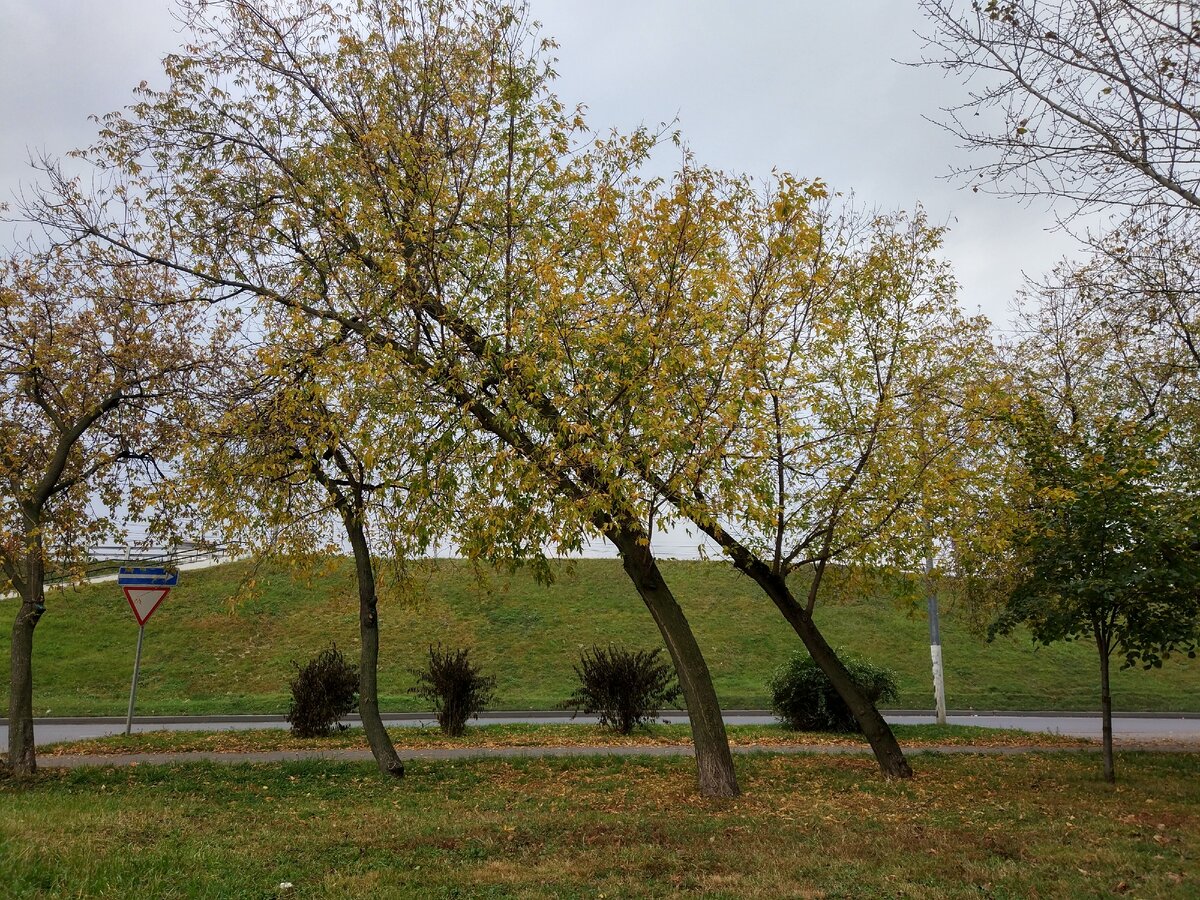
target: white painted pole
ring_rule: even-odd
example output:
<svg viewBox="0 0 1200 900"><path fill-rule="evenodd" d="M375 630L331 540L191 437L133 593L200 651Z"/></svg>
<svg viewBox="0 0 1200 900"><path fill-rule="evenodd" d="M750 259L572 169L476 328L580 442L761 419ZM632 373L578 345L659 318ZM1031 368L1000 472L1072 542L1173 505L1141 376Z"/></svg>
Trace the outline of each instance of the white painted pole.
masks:
<svg viewBox="0 0 1200 900"><path fill-rule="evenodd" d="M926 583L928 595L928 610L932 667L937 724L943 725L947 723L942 652L937 592L932 578L933 562L931 555L927 554L925 561Z"/></svg>
<svg viewBox="0 0 1200 900"><path fill-rule="evenodd" d="M140 666L140 659L142 648L144 633L144 625L140 625L135 656L135 662L132 679L125 732L127 736L131 734L132 719L134 711L136 695Z"/></svg>

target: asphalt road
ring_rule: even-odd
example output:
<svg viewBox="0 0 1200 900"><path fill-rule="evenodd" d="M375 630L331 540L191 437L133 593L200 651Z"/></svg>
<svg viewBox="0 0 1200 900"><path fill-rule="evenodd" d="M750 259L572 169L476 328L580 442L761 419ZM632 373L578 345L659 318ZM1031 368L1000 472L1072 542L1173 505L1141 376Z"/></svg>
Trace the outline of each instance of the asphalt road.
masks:
<svg viewBox="0 0 1200 900"><path fill-rule="evenodd" d="M951 724L1018 729L1094 738L1099 738L1102 727L1097 713L1026 712L953 712L948 716ZM1120 714L1114 717L1114 733L1117 739L1132 741L1200 741L1200 714ZM135 717L133 729L138 732L162 730L234 730L258 728L288 727L283 718L276 716L181 716L177 717ZM35 740L38 745L123 733L124 717L39 718L35 725ZM477 724L527 723L536 724L570 722L570 713L535 711L494 713L472 721ZM775 720L767 711L729 711L725 717L727 724L767 724ZM931 712L905 711L886 714L887 720L894 724L921 724L935 721ZM384 715L386 723L392 726L434 725L432 714ZM672 723L687 723L685 714L666 714L663 718ZM0 746L7 744L7 722L0 719ZM595 717L579 716L573 720L579 723L595 723Z"/></svg>

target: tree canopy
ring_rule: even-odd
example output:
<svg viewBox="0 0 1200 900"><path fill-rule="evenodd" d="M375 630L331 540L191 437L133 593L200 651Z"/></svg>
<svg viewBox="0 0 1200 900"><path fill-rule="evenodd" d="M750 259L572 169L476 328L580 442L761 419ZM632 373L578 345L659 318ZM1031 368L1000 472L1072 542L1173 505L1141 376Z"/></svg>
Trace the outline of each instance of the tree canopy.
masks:
<svg viewBox="0 0 1200 900"><path fill-rule="evenodd" d="M725 738L702 656L649 548L654 527L673 520L694 522L767 591L861 717L887 772L911 772L885 721L855 686L811 618L814 595L799 603L787 587L787 572L807 564L820 573L834 557L898 561L889 548L908 534L924 473L959 433L931 405L950 393L981 327L954 312L952 279L935 256L940 233L920 216L839 215L825 207L826 187L781 173L764 184L702 166L684 147L670 177L646 175L646 161L666 144L659 134L595 135L553 95L550 48L520 10L496 3L329 4L230 0L189 5L193 45L166 61L168 87L142 90L131 110L104 117L99 142L84 155L119 178L135 214L171 239L166 247L148 247L117 217L74 199L77 188L50 166L54 196L30 212L35 218L171 268L196 289L253 306L258 316L290 315L309 345L346 344L347 376L401 384L440 411L461 413L478 439L454 472L456 491L490 501L460 520L468 549L576 547L587 532L611 539L660 627L677 668L695 728L709 728L712 747ZM709 753L697 736L701 770L719 790L734 791L727 751ZM329 417L318 416L315 444L324 463L338 461ZM402 420L417 408L413 396L396 394L392 404ZM908 420L916 415L926 424L919 455ZM440 510L446 530L461 527L450 505Z"/></svg>
<svg viewBox="0 0 1200 900"><path fill-rule="evenodd" d="M9 763L15 772L34 771L31 662L34 630L45 610L45 584L48 571L60 577L82 577L91 547L122 536L124 517L153 518L151 489L178 456L191 396L203 381L212 351L226 336L219 322L205 322L204 308L187 302L168 269L137 263L105 243L85 240L14 251L0 269L0 561L6 581L21 597L13 629L9 721Z"/></svg>

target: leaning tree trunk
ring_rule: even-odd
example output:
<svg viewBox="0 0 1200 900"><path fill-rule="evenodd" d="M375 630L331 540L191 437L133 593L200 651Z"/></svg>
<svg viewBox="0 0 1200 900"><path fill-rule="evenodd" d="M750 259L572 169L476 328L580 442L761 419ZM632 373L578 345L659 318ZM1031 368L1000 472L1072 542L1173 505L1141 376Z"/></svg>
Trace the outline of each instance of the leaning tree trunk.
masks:
<svg viewBox="0 0 1200 900"><path fill-rule="evenodd" d="M1112 704L1110 685L1110 647L1097 627L1096 638L1100 667L1101 696L1103 769L1104 779L1109 783L1115 783L1115 773L1113 749Z"/></svg>
<svg viewBox="0 0 1200 900"><path fill-rule="evenodd" d="M721 710L705 660L685 615L662 577L655 558L643 536L631 530L619 529L609 534L621 554L623 566L658 626L674 664L688 712L697 762L698 785L701 795L715 797L734 797L740 794Z"/></svg>
<svg viewBox="0 0 1200 900"><path fill-rule="evenodd" d="M21 601L13 624L10 653L10 689L8 719L9 736L8 763L13 774L21 776L31 775L36 772L36 759L34 735L32 681L32 656L34 631L44 611L44 567L39 546L28 551L24 581L19 592Z"/></svg>
<svg viewBox="0 0 1200 900"><path fill-rule="evenodd" d="M359 674L359 712L365 734L380 772L395 777L403 777L405 773L404 765L397 754L380 716L377 680L379 642L376 584L369 547L361 523L347 517L345 524L354 555L359 597L360 640L361 644Z"/></svg>
<svg viewBox="0 0 1200 900"><path fill-rule="evenodd" d="M910 778L913 772L892 730L875 705L861 690L816 625L810 613L793 596L781 577L751 566L747 572L765 591L793 628L814 660L825 674L849 709L870 744L881 770L889 777Z"/></svg>

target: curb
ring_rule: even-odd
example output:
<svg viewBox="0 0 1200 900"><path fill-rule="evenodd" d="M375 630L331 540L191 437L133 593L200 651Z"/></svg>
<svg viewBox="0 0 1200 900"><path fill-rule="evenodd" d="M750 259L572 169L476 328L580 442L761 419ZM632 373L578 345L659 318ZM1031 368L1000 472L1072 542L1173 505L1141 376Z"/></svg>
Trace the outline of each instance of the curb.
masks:
<svg viewBox="0 0 1200 900"><path fill-rule="evenodd" d="M223 723L257 723L286 724L286 716L275 714L207 715L135 716L132 723L146 725L212 724ZM1100 718L1100 711L973 710L948 710L946 715L959 718L982 717L1037 718ZM522 721L531 718L572 720L576 715L566 710L497 710L480 712L480 718ZM35 717L34 724L55 725L124 724L125 716L69 716L65 717ZM1200 712L1114 711L1114 719L1145 718L1190 720L1200 718ZM432 721L436 719L435 712L389 712L380 715L384 722ZM934 710L882 709L884 716L911 717L933 717ZM771 710L729 709L723 711L725 717L773 717ZM686 718L686 710L661 710L660 716ZM354 723L361 721L356 713L343 720ZM8 726L8 718L0 718L0 727Z"/></svg>

